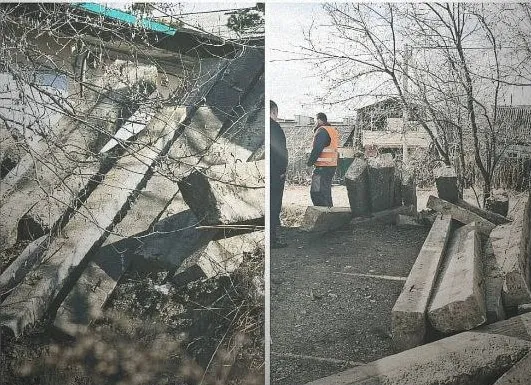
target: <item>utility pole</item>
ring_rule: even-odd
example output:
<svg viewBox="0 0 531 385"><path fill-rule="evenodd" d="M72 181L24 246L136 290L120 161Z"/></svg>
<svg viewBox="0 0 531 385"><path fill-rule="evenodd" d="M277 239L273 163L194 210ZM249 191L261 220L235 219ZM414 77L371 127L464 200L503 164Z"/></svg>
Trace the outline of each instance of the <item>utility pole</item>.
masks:
<svg viewBox="0 0 531 385"><path fill-rule="evenodd" d="M402 160L404 165L408 163L408 157L407 134L407 128L409 119L408 104L408 81L409 61L411 53L411 47L407 44L405 45L404 60L403 87L403 90L405 102L403 104L403 116L402 139Z"/></svg>

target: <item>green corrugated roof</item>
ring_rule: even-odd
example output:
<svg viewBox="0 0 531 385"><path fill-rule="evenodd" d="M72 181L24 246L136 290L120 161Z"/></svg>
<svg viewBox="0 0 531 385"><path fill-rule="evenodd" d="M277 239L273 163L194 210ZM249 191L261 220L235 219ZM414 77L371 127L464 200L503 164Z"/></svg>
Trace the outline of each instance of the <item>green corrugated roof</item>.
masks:
<svg viewBox="0 0 531 385"><path fill-rule="evenodd" d="M93 13L101 15L133 25L147 29L152 31L164 33L172 36L176 33L176 29L164 24L159 23L149 19L142 19L138 18L132 14L117 9L109 8L101 4L93 3L79 3L77 4L72 4L72 6L86 10Z"/></svg>

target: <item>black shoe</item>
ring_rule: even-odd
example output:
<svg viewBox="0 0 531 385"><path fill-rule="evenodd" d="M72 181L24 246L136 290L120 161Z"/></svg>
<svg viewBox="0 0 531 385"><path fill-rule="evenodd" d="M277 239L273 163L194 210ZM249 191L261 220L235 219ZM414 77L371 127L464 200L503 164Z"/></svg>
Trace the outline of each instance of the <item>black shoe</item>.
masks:
<svg viewBox="0 0 531 385"><path fill-rule="evenodd" d="M277 239L273 240L272 240L271 244L271 248L274 249L285 248L289 245L287 243Z"/></svg>

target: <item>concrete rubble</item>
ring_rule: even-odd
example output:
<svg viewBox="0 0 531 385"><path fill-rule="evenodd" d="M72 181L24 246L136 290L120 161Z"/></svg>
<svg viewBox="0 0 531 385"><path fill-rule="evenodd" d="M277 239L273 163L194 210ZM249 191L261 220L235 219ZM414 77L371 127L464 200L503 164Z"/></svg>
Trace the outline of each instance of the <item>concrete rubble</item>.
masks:
<svg viewBox="0 0 531 385"><path fill-rule="evenodd" d="M423 245L400 294L392 310L391 317L393 344L398 351L409 349L422 344L424 342L428 326L426 316L430 298L435 286L438 271L443 259L447 243L450 235L452 222L450 217L442 216L436 219Z"/></svg>
<svg viewBox="0 0 531 385"><path fill-rule="evenodd" d="M515 338L500 335L471 332L465 332L395 354L370 363L352 368L340 373L311 382L306 385L377 385L381 384L396 385L410 384L421 385L483 385L500 376L525 356L531 349L531 343Z"/></svg>
<svg viewBox="0 0 531 385"><path fill-rule="evenodd" d="M452 203L457 203L458 199L462 197L462 193L458 187L457 175L454 168L449 166L443 166L436 168L433 172L435 179L438 193L438 197L442 199Z"/></svg>
<svg viewBox="0 0 531 385"><path fill-rule="evenodd" d="M104 158L106 163L95 162L96 168L81 185L86 186L82 203L67 216L68 204L56 206L62 222L57 217L38 224L39 230L27 235L34 238L40 232L59 230L43 237L25 251L2 276L2 282L12 290L0 306L0 325L17 337L43 317L53 304L58 306L55 322L56 327L72 335L84 330L101 315L107 300L134 258L151 259L171 269L177 268L191 256L201 255L197 262L206 277L232 273L249 248L264 247L264 235L262 230L221 240L218 229L199 229L195 227L210 223L263 222L265 189L264 160L259 155L263 142L264 123L263 72L263 50L247 47L233 59L207 58L199 76L198 87L184 97L179 105L158 107L142 131L126 143L121 141ZM202 222L204 211L194 200L197 179L210 185L210 193L218 200L209 207L222 216L209 222ZM40 172L22 165L8 176L10 191L2 191L2 199L10 199L26 172ZM114 134L109 132L106 139L97 138L91 153L96 153ZM97 115L112 122L117 119L106 115L114 110L107 108ZM25 276L27 260L35 260L36 266ZM64 301L57 303L59 292L67 294ZM108 156L117 158L115 163L108 163ZM28 228L33 227L32 221L26 216ZM7 229L5 245L9 245ZM210 266L204 262L209 255ZM21 264L25 269L14 269ZM14 280L20 283L14 288Z"/></svg>
<svg viewBox="0 0 531 385"><path fill-rule="evenodd" d="M428 319L434 328L445 333L450 333L473 329L486 321L486 312L483 282L483 270L480 253L481 247L478 234L473 223L456 229L446 249L446 256L438 280L438 284L434 291L428 313Z"/></svg>
<svg viewBox="0 0 531 385"><path fill-rule="evenodd" d="M350 208L344 207L334 207L308 206L307 208L301 224L300 229L307 232L322 233L338 229L346 225L350 222L352 217Z"/></svg>

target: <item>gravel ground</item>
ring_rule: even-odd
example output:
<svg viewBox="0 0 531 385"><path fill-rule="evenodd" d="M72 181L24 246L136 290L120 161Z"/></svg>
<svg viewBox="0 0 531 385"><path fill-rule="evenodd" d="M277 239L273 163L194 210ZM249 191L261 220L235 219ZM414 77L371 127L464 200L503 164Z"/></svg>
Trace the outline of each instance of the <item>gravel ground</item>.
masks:
<svg viewBox="0 0 531 385"><path fill-rule="evenodd" d="M300 232L297 227L284 228L282 232L289 246L284 249L271 250L271 383L275 385L288 385L302 384L340 371L352 366L372 361L393 354L390 335L390 313L411 267L415 260L429 230L423 227L401 228L391 225L368 225L348 227L322 237ZM303 188L286 190L284 220L296 224L306 206L300 205ZM346 196L339 187L334 189L334 201L337 206L348 205L348 199L342 204Z"/></svg>

